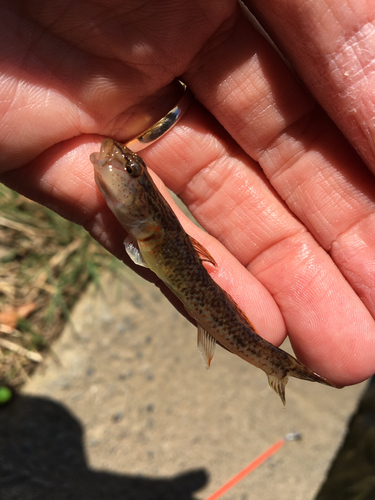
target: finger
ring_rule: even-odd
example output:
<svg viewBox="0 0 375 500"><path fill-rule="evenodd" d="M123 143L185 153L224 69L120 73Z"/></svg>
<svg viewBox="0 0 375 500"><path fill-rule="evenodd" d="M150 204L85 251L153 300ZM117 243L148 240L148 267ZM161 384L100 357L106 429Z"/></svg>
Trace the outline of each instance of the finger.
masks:
<svg viewBox="0 0 375 500"><path fill-rule="evenodd" d="M375 122L374 118L375 100L373 89L375 85L374 59L375 31L374 9L370 3L363 1L350 2L345 0L340 2L320 0L312 2L304 2L293 0L260 1L252 0L247 3L251 8L255 8L261 20L296 69L310 90L349 139L373 172L375 171Z"/></svg>

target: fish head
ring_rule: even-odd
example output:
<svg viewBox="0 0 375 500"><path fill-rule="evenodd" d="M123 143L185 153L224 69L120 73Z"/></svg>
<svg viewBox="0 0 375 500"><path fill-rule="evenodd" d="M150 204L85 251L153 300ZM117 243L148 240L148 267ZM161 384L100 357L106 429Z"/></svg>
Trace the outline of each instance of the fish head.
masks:
<svg viewBox="0 0 375 500"><path fill-rule="evenodd" d="M101 148L99 153L95 152L90 155L90 160L94 166L95 181L106 202L121 224L126 230L133 233L135 229L141 226L147 221L150 215L147 200L147 186L150 182L150 178L143 160L136 154L123 145L110 139L105 139L102 143Z"/></svg>

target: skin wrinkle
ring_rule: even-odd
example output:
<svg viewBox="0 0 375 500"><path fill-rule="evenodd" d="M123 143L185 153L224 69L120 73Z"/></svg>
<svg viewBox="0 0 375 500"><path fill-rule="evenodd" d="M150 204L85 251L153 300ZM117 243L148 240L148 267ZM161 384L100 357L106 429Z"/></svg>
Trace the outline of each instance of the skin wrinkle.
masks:
<svg viewBox="0 0 375 500"><path fill-rule="evenodd" d="M371 233L368 227L372 228L373 233L374 214L370 214L360 221L344 233L339 235L332 245L331 254L342 270L344 275L352 285L361 299L368 308L374 318L375 294L375 263L373 258L373 254L368 255L367 249L374 246L374 234Z"/></svg>
<svg viewBox="0 0 375 500"><path fill-rule="evenodd" d="M332 2L325 2L328 8L322 9L322 1L307 2L303 10L294 7L300 2L292 1L282 1L283 6L288 10L288 16L283 12L284 20L292 29L283 29L276 36L288 58L297 69L311 90L318 98L328 112L338 123L340 127L372 169L375 161L375 127L365 123L374 116L374 106L372 96L365 97L362 83L356 78L352 78L350 74L345 77L346 69L341 63L342 56L341 51L358 39L345 66L356 66L364 73L363 69L367 68L366 61L369 54L374 53L374 41L363 35L363 30L367 35L367 29L374 31L374 15L369 16L368 4L360 0L352 4L348 2L340 2L340 9ZM368 89L375 87L374 72L368 69L366 75ZM271 14L271 32L279 21L277 4L275 10ZM348 97L339 96L344 86L353 89ZM302 33L305 41L302 47L297 42ZM262 10L261 2L255 0L258 9ZM325 12L323 20L320 16L321 11ZM305 58L300 57L303 50Z"/></svg>
<svg viewBox="0 0 375 500"><path fill-rule="evenodd" d="M356 86L352 83L350 87L351 91L346 93L343 97L349 101L346 108L359 110L355 105L356 100L362 103L357 116L352 113L354 118L359 118L358 122L365 136L369 138L374 150L374 127L369 126L366 120L374 116L375 106L370 99L367 99L367 92L372 93L373 83L373 76L375 67L374 60L375 52L373 47L375 42L375 31L374 27L370 22L362 27L360 32L355 35L359 39L357 44L353 44L352 50L353 54L352 60L357 59L359 67L356 74L350 75L352 82L360 80ZM370 32L364 37L359 37L367 28ZM351 44L350 40L346 43Z"/></svg>
<svg viewBox="0 0 375 500"><path fill-rule="evenodd" d="M210 156L203 164L199 161L195 167L190 160L189 154L194 154L194 147L202 148L202 144L193 139L186 143L187 152L181 156L181 162L179 162L179 169L175 171L178 184L167 182L167 187L183 198L184 202L190 207L191 211L195 211L198 207L197 203L198 199L202 199L202 205L210 197L210 192L204 187L208 186L205 179L208 178L211 171L215 171L224 165L228 166L227 161L232 161L231 153L230 149L225 149L217 137L213 136L208 139L205 136L205 150L211 152ZM160 141L153 146L153 161L157 164L157 160L164 161L164 150L163 145ZM176 134L179 141L183 135L180 130L175 129L168 134L168 140L169 146L176 152L180 153L181 149L178 145L174 147L174 141L170 134ZM221 184L232 175L230 171L227 167L224 175L220 177L217 182ZM187 169L184 177L179 176L178 172L182 168ZM199 195L196 188L191 187L196 184L200 189ZM169 168L177 168L172 164ZM147 157L147 151L142 155ZM184 116L185 121L188 114ZM185 175L189 172L188 176Z"/></svg>
<svg viewBox="0 0 375 500"><path fill-rule="evenodd" d="M251 210L244 208L251 197L248 190L242 194L237 190L232 192L232 198L233 206L228 206L228 201L226 202L225 213L225 218L218 214L216 217L208 215L216 212L215 194L220 200L224 194L220 192L225 190L225 195L227 200L231 197L224 182L218 188L206 201L198 206L190 207L194 216L202 223L204 218L199 214L202 212L209 218L210 224L215 225L215 230L211 233L220 241L233 253L238 256L239 248L239 243L246 246L247 251L243 253L245 260L238 257L241 262L247 269L251 270L251 263L255 260L261 257L262 253L269 250L273 245L277 245L281 240L287 238L296 233L305 232L305 229L299 224L292 225L286 234L282 223L285 218L280 215L280 219L277 223L278 227L275 227L275 214L279 211L275 206L272 210L264 197L263 203L260 198L260 192L257 196L257 200L251 200ZM256 230L254 233L246 234L246 243L243 241L244 235L237 239L230 238L232 234L231 229L237 227L235 223L240 216L244 223L247 219L250 223L250 216L252 221L257 220ZM263 234L267 234L267 238L263 238L259 235L260 230ZM255 239L263 245L255 245ZM294 226L298 227L297 232ZM267 222L271 218L272 222ZM243 223L240 227L244 227ZM252 250L250 255L250 247Z"/></svg>
<svg viewBox="0 0 375 500"><path fill-rule="evenodd" d="M281 245L285 244L287 247L289 241L294 241L297 236L303 236L307 232L303 227L300 229L298 229L293 232L291 230L278 238L279 239L270 240L267 247L262 241L262 251L260 252L248 262L245 266L248 270L262 282L262 277L261 272L259 272L260 263L266 263L265 255L266 256L273 252L277 253L277 248ZM276 293L271 292L274 298L276 299L277 295ZM265 268L266 264L264 264Z"/></svg>
<svg viewBox="0 0 375 500"><path fill-rule="evenodd" d="M4 81L4 75L0 75L0 83L2 87L6 92L7 98L0 101L0 123L3 123L2 130L6 127L6 122L8 113L10 112L13 105L19 83L18 80L15 85L10 76L5 77L7 81ZM2 134L4 141L4 131ZM9 125L8 128L9 131Z"/></svg>
<svg viewBox="0 0 375 500"><path fill-rule="evenodd" d="M198 211L205 203L211 199L213 195L220 189L222 185L226 183L233 173L226 163L223 176L221 174L219 180L216 174L219 169L223 170L223 166L226 162L227 156L224 151L221 155L207 164L197 171L186 181L179 192L184 193L184 198L194 210ZM194 185L200 185L201 188L199 196ZM215 174L216 179L212 180L211 172Z"/></svg>
<svg viewBox="0 0 375 500"><path fill-rule="evenodd" d="M332 248L336 243L340 245L339 240L343 237L351 233L354 228L360 226L368 220L373 218L373 214L369 213L368 213L361 218L356 221L355 221L344 230L344 231L337 233L335 239L333 239L330 246L327 250L332 254Z"/></svg>
<svg viewBox="0 0 375 500"><path fill-rule="evenodd" d="M213 196L219 192L224 186L230 185L230 182L239 178L240 173L240 166L231 161L232 165L228 162L232 159L226 155L223 155L220 161L211 162L208 166L203 168L193 176L187 184L191 186L201 184L202 186L200 199L201 203L195 203L195 207L198 211L203 204L212 200ZM229 196L229 201L235 202L235 206L237 206L237 201L241 194L230 189L227 193ZM226 214L228 216L233 207L231 207L227 201L225 208ZM248 185L247 181L245 176L244 182ZM195 191L194 186L191 191Z"/></svg>
<svg viewBox="0 0 375 500"><path fill-rule="evenodd" d="M289 193L284 198L288 205L309 228L317 238L329 252L333 240L341 233L345 232L345 230L337 231L334 223L330 221L328 216L323 215L328 210L323 210L314 203L314 210L309 202L308 197L312 198L310 190L305 188L303 183L300 178L298 185L293 187L293 182L288 181ZM310 136L306 142L306 135L300 134L297 141L287 150L293 152L292 160L298 154L297 161L291 161L291 158L283 158L284 162L277 166L277 170L275 165L271 174L268 159L270 157L266 148L259 159L260 163L267 174L273 186L280 192L280 183L282 183L288 172L298 167L298 162L303 164L306 160L306 156L313 150L315 145L321 142L321 139L326 130L315 127L316 133L312 139ZM337 184L334 191L339 201L340 200L346 205L350 205L349 199L353 200L358 208L363 201L363 196L361 192L357 190L351 194L346 191L345 196L339 195L340 185L344 179L342 175L337 172L331 172L327 171L329 177L322 178L323 182L314 180L314 190L316 191L320 184L323 191L324 191L332 197L332 183ZM322 234L318 227L322 223L326 226L325 232L329 237L331 241L322 240ZM309 174L307 178L304 182L308 185L314 177L313 170L309 167ZM323 197L319 195L313 195L320 202L321 208L323 205L322 200L327 199L327 196ZM351 216L348 220L349 228L359 220L353 221ZM310 118L306 117L307 121L310 126L314 122L311 113ZM277 138L270 142L269 148L272 149L273 145L277 140ZM275 149L282 148L282 144L275 144ZM297 143L301 145L297 153L295 150ZM316 167L317 173L322 172L321 167ZM289 135L286 140L290 143L291 135ZM300 191L300 196L296 196L298 188ZM317 217L320 213L322 217L318 217L319 223L317 224ZM292 125L288 130L297 128ZM348 213L347 208L341 213ZM337 174L342 177L336 179ZM328 184L324 189L324 182ZM306 127L303 131L310 130ZM266 158L262 162L262 156ZM315 120L320 118L319 114ZM305 211L302 207L306 206ZM276 158L280 161L280 157Z"/></svg>
<svg viewBox="0 0 375 500"><path fill-rule="evenodd" d="M335 84L337 93L340 97L345 99L349 98L353 103L357 100L368 85L366 67L369 73L374 70L370 66L374 66L374 58L375 53L371 54L367 48L356 47L363 41L359 39L357 43L353 43L353 39L348 39L340 49L341 50L331 54L332 60L329 64L336 65L337 71L331 74L336 76ZM367 51L371 57L367 57L367 61L362 61L360 56L363 56ZM351 78L351 85L347 88L345 78ZM358 39L359 32L354 36ZM350 107L350 100L346 105ZM356 79L358 83L354 83ZM365 82L363 78L365 76Z"/></svg>
<svg viewBox="0 0 375 500"><path fill-rule="evenodd" d="M294 121L304 110L305 106L311 106L311 101L303 89L295 86L292 81L290 87L293 88L293 92L289 90L288 83L291 79L291 75L283 63L274 58L272 66L267 59L268 53L273 51L265 43L263 37L257 33L252 35L248 22L242 21L237 29L233 34L230 47L225 50L232 53L235 60L239 59L236 69L232 71L228 83L224 74L222 80L203 80L204 89L192 83L192 89L199 99L203 99L213 110L218 120L223 122L223 113L221 103L225 103L228 93L226 89L222 95L222 88L226 88L232 81L237 83L231 87L230 101L236 103L235 108L241 110L242 119L240 123L234 113L225 116L225 127L232 128L235 132L234 136L240 143L251 157L256 158L259 150L263 149L263 137L260 137L260 130L272 131L275 135L284 128L286 123ZM270 94L273 98L266 108L280 111L264 124L263 114L257 111L264 99L269 99ZM244 115L248 116L250 123L256 115L261 125L254 136L246 134ZM277 73L284 84L275 87L272 83L272 76ZM207 95L206 88L217 87L216 93ZM235 46L248 47L244 52L238 53ZM200 65L193 71L200 74ZM249 38L251 39L251 50L247 43ZM210 64L210 61L203 59L203 64ZM294 104L297 99L300 104L297 108ZM265 90L259 95L260 87ZM190 80L190 72L186 75ZM223 58L227 55L224 51ZM241 83L248 81L245 85Z"/></svg>
<svg viewBox="0 0 375 500"><path fill-rule="evenodd" d="M264 145L262 150L256 159L262 168L266 173L267 177L272 184L276 181L278 176L284 173L284 169L289 169L291 164L299 160L312 146L321 135L322 133L318 126L314 127L313 122L318 120L321 111L314 106L303 114L290 123L286 124L284 128L270 138L268 142ZM270 153L274 154L274 150L277 153L280 163L283 156L280 151L282 149L280 145L281 141L287 144L288 157L283 160L283 165L276 167L272 166L278 162L272 160Z"/></svg>
<svg viewBox="0 0 375 500"><path fill-rule="evenodd" d="M325 280L327 271L320 266L316 266L316 259L310 247L306 244L301 244L296 261L299 265L295 265L291 272L293 275L293 291L292 295L304 296L303 302L307 303L313 299L329 299L330 303L334 297L329 288L323 289L321 285ZM309 318L309 323L314 324L310 317L318 317L317 312L307 309L304 314ZM290 307L295 308L294 302L290 301ZM285 309L289 306L284 305Z"/></svg>
<svg viewBox="0 0 375 500"><path fill-rule="evenodd" d="M347 266L347 270L346 272L352 282L356 282L357 290L358 295L360 296L361 300L366 300L366 295L373 295L372 291L374 287L375 282L374 278L370 284L364 283L361 275L359 272L355 272L351 266ZM349 258L342 247L338 241L334 241L332 245L332 253L337 254L337 260L344 261L344 259L349 263ZM369 264L366 262L361 265L366 266ZM373 265L373 271L375 271L375 267ZM360 270L363 271L363 269Z"/></svg>
<svg viewBox="0 0 375 500"><path fill-rule="evenodd" d="M199 55L199 59L204 58L202 59L210 60L210 54L215 52L220 45L225 45L226 41L233 35L236 24L236 20L237 14L233 12L229 17L225 17L219 26L217 26L210 39L208 43L203 46L198 53L191 57L189 66L194 67L194 71L198 71L199 73L209 75L209 73L207 65L203 63L200 65L196 63L197 56ZM234 3L237 4L237 0L234 0Z"/></svg>
<svg viewBox="0 0 375 500"><path fill-rule="evenodd" d="M311 186L311 180L307 179L294 188L290 195L286 200L287 204L294 212L298 214L298 218L306 224L310 231L314 234L325 249L329 252L333 241L333 234L339 236L340 232L337 231L337 221L332 221L327 215L330 211L330 207L335 207L336 212L340 205L342 213L351 213L351 216L346 219L347 228L341 231L341 234L345 233L353 225L359 222L354 210L354 206L350 206L350 200L342 196L337 192L332 196L333 179L324 178L320 170L314 178L313 186ZM355 220L351 223L351 221L355 216ZM299 200L303 200L302 204Z"/></svg>
<svg viewBox="0 0 375 500"><path fill-rule="evenodd" d="M257 117L259 122L262 124L257 131L256 141L258 145L253 150L253 145L247 144L246 151L250 153L251 157L258 161L260 155L269 142L273 141L289 127L303 118L306 111L302 108L298 113L297 116L293 115L286 117L279 113L275 113L275 109L278 109L277 99L275 97L271 98L272 92L270 88L264 89L267 95L259 94L256 88L253 85L247 94L237 82L238 87L237 91L232 93L232 98L237 100L237 107L242 109L246 106L248 109L247 115L249 120L243 120L243 126L251 125L254 121L254 117ZM251 138L246 137L246 141L248 144ZM250 97L251 95L258 96L258 98ZM264 75L261 76L264 80Z"/></svg>
<svg viewBox="0 0 375 500"><path fill-rule="evenodd" d="M229 229L235 225L233 218L238 222L239 217L244 222L249 219L250 212L252 220L256 218L262 220L263 216L272 212L268 203L265 198L261 198L262 183L260 184L258 178L247 179L247 168L234 165L233 168L228 169L227 163L223 157L222 168L225 172L223 176L220 171L220 165L216 164L213 171L215 178L213 181L210 169L204 168L195 174L193 178L186 184L203 201L199 204L189 201L190 208L199 222L203 222L200 214L205 212L205 217L209 217L212 225L216 225L214 235L232 251L235 250L230 243L230 239L227 234ZM216 198L221 199L223 195L221 191L225 192L226 199L225 212L225 219L216 209ZM243 178L240 183L241 189L231 189L232 182ZM251 210L244 208L249 202L251 200ZM217 213L217 216L209 216L209 212ZM196 182L200 188L197 192ZM231 199L232 204L228 204ZM237 181L234 185L238 186Z"/></svg>

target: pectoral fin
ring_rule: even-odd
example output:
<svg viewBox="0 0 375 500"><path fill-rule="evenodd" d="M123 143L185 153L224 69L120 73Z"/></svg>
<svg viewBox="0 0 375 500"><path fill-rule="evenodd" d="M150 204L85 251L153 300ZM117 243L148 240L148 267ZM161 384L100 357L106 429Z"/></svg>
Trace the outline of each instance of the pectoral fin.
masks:
<svg viewBox="0 0 375 500"><path fill-rule="evenodd" d="M209 369L214 353L216 344L216 340L198 323L198 331L197 346L203 360L207 369Z"/></svg>
<svg viewBox="0 0 375 500"><path fill-rule="evenodd" d="M126 239L124 241L124 245L127 253L134 263L141 266L146 267L148 267L140 251L136 240L130 235L128 235Z"/></svg>
<svg viewBox="0 0 375 500"><path fill-rule="evenodd" d="M196 240L193 237L189 236L189 237L194 248L202 261L206 261L210 263L216 267L218 267L217 263L207 250L206 250L204 246L202 245Z"/></svg>

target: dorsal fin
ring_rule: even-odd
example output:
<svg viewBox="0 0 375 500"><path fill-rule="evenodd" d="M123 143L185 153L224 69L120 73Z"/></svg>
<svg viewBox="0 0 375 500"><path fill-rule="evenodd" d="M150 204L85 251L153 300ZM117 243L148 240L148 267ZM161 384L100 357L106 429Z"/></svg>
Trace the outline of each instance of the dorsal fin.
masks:
<svg viewBox="0 0 375 500"><path fill-rule="evenodd" d="M202 261L205 261L210 263L216 267L218 267L217 263L207 250L206 251L205 247L192 237L190 235L189 237L194 248Z"/></svg>

